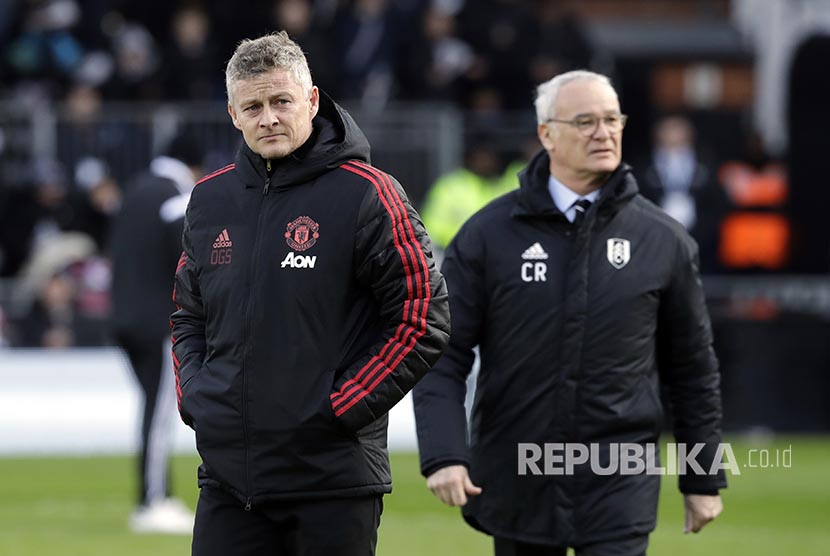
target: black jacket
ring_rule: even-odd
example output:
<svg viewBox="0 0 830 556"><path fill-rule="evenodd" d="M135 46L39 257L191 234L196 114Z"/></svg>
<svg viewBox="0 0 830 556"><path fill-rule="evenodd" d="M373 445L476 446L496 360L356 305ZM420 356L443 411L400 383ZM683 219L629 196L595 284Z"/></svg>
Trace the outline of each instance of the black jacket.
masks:
<svg viewBox="0 0 830 556"><path fill-rule="evenodd" d="M154 159L151 170L135 178L127 189L120 211L115 220L111 241L113 268L112 299L113 304L112 321L114 332L119 336L138 337L153 342L160 342L170 334L169 315L175 308L170 295L174 274L181 250L181 240L184 218L184 211L193 183L189 169L181 161L165 157ZM172 176L178 176L186 172L191 182L178 184Z"/></svg>
<svg viewBox="0 0 830 556"><path fill-rule="evenodd" d="M429 238L399 183L368 164L369 145L352 118L323 94L312 138L292 155L272 163L270 173L264 160L243 144L233 164L206 177L193 191L187 214L174 296L179 309L172 315L176 376L182 419L194 428L201 458L200 483L220 486L253 505L262 500L367 495L392 490L386 444L387 412L412 388L440 355L448 342L449 318L446 287L433 262Z"/></svg>
<svg viewBox="0 0 830 556"><path fill-rule="evenodd" d="M653 530L660 476L593 475L588 464L577 468L575 476L518 475L518 443L599 443L607 455L609 443L656 443L663 421L657 380L669 390L674 409L674 432L679 442L706 442L705 453L696 461L710 460L719 440L721 414L718 365L711 346L710 326L698 277L696 245L680 225L638 194L636 183L624 164L611 176L577 230L554 205L548 189L549 159L542 151L520 176L521 188L492 202L466 222L448 249L442 270L448 283L454 325L449 349L413 392L423 473L427 475L449 464L468 464L472 481L484 489L463 508L464 516L477 528L498 536L541 544L574 546ZM463 400L476 345L480 346L481 364L467 447ZM682 491L703 493L725 486L722 471L719 476L686 476L679 479Z"/></svg>

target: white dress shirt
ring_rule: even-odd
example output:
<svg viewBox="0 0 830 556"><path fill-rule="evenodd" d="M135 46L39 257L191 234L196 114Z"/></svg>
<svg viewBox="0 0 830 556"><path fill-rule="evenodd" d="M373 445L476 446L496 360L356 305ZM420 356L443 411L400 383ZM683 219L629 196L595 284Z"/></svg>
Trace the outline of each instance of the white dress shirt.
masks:
<svg viewBox="0 0 830 556"><path fill-rule="evenodd" d="M582 199L586 199L592 203L595 202L600 192L599 188L584 196L581 196L557 180L551 174L548 185L554 203L557 207L566 217L571 222L575 220L576 210L573 204Z"/></svg>

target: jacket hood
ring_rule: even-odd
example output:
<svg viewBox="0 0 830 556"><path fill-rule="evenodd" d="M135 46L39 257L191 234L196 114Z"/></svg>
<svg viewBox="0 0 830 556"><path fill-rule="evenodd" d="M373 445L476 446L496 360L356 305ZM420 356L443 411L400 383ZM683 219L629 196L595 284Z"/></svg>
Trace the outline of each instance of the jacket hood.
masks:
<svg viewBox="0 0 830 556"><path fill-rule="evenodd" d="M370 145L365 136L349 113L330 98L324 91L320 90L320 101L319 110L312 123L313 127L312 133L307 142L285 158L271 160L271 180L274 187L286 187L307 182L348 160L357 160L370 163ZM243 140L235 159L236 169L246 187L262 187L268 177L265 159L251 150Z"/></svg>
<svg viewBox="0 0 830 556"><path fill-rule="evenodd" d="M513 216L541 216L562 215L561 211L555 206L548 187L548 180L550 176L550 162L548 154L545 150L541 150L532 158L527 167L519 173L520 188L518 194L518 204L513 212ZM622 162L612 173L603 185L597 202L600 211L609 210L621 203L628 201L638 193L638 187L629 165Z"/></svg>

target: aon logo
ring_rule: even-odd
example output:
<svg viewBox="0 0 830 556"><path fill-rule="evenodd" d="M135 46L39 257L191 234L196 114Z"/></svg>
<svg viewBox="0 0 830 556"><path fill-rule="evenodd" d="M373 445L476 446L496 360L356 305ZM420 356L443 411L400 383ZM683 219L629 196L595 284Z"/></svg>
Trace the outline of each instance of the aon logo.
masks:
<svg viewBox="0 0 830 556"><path fill-rule="evenodd" d="M288 266L292 268L314 268L317 256L312 256L298 255L293 252L289 252L281 263L281 268Z"/></svg>

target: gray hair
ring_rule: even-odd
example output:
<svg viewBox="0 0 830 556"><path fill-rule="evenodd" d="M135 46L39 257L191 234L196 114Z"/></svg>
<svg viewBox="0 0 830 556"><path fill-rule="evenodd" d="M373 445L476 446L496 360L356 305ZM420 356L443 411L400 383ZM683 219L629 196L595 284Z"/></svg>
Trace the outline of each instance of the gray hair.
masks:
<svg viewBox="0 0 830 556"><path fill-rule="evenodd" d="M607 76L587 70L575 70L557 75L548 81L543 83L537 87L537 95L534 102L536 113L537 123L541 125L548 119L556 116L553 112L556 101L562 87L568 83L580 80L591 80L603 83L607 85L614 90L610 80Z"/></svg>
<svg viewBox="0 0 830 556"><path fill-rule="evenodd" d="M313 85L311 75L305 55L297 43L290 39L286 31L280 31L263 36L256 39L246 39L240 42L227 65L225 73L226 89L229 101L232 101L232 87L239 80L246 80L274 70L288 71L292 74L296 81L304 90L309 95Z"/></svg>

